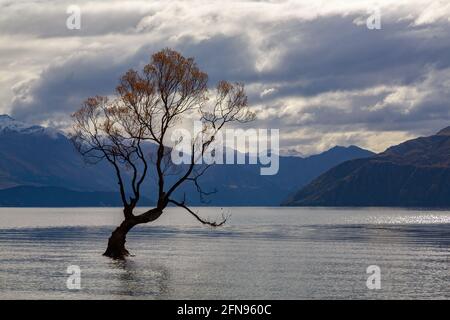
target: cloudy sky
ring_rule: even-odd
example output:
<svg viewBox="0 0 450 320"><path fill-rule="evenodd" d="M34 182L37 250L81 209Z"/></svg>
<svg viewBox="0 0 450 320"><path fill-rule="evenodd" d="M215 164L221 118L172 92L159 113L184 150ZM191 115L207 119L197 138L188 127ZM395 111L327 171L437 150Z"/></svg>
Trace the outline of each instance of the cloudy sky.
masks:
<svg viewBox="0 0 450 320"><path fill-rule="evenodd" d="M148 61L151 54L165 47L170 47L196 59L201 67L210 74L211 84L221 79L245 82L252 107L258 111L258 120L253 127L280 128L282 150L312 154L336 145L356 145L380 152L388 146L419 135L429 135L450 124L450 3L446 0L396 0L386 1L340 0L308 1L298 0L246 1L242 0L228 1L194 0L182 1L155 0L147 1L41 1L0 0L0 113L7 113L19 120L64 128L68 125L68 117L86 97L97 94L110 94L120 75L131 67L138 68ZM77 5L81 10L81 30L70 30L66 27L67 7ZM381 29L368 29L367 22L372 28L378 11L381 17Z"/></svg>

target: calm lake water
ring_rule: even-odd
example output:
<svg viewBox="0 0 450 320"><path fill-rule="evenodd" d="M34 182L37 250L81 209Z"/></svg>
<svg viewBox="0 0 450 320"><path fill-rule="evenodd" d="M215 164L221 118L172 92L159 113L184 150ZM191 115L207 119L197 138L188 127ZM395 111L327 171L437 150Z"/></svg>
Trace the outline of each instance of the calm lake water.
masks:
<svg viewBox="0 0 450 320"><path fill-rule="evenodd" d="M133 229L127 241L128 248L135 256L124 262L110 260L102 256L109 234L120 221L121 211L116 208L73 208L47 209L0 208L0 298L5 299L217 299L429 299L450 299L450 211L404 210L396 209L240 208L198 208L199 214L213 218L224 212L233 214L228 224L221 229L211 229L200 225L184 211L171 208L157 222ZM78 265L81 269L81 290L71 291L66 286L68 265ZM381 290L369 290L366 285L367 275L366 270L372 264L381 268Z"/></svg>

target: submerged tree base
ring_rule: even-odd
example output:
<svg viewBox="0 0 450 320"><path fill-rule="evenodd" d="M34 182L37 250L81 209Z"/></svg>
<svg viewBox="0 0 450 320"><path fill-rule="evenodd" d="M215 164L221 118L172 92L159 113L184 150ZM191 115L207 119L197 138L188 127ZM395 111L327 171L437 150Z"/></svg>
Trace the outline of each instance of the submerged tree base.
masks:
<svg viewBox="0 0 450 320"><path fill-rule="evenodd" d="M123 260L130 255L129 251L125 248L120 249L118 248L112 248L108 246L107 250L102 255L116 260Z"/></svg>
<svg viewBox="0 0 450 320"><path fill-rule="evenodd" d="M126 219L122 224L113 231L108 241L108 245L106 250L103 255L114 259L118 259L122 260L126 258L126 257L130 255L129 251L125 248L126 239L126 235L132 227L132 223L131 225Z"/></svg>

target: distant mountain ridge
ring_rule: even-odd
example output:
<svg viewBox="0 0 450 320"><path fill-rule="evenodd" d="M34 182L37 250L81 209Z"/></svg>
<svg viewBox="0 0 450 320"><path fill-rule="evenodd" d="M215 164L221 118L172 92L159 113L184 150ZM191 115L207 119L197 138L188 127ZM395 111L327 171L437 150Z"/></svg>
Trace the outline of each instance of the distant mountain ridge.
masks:
<svg viewBox="0 0 450 320"><path fill-rule="evenodd" d="M86 164L65 135L54 129L24 124L3 114L0 118L0 190L12 189L7 193L0 193L0 206L6 197L12 198L14 193L18 195L15 199L20 202L19 196L32 198L34 193L57 191L48 187L57 188L61 195L72 191L81 193L90 192L102 192L113 193L117 192L117 182L114 172L106 162L93 165ZM371 156L372 152L353 146L348 147L335 147L321 154L304 158L295 156L281 156L278 175L261 177L259 165L217 165L210 168L200 181L205 191L217 190L217 192L206 198L207 202L203 204L194 185L186 185L175 194L181 199L186 194L190 204L195 205L228 206L277 206L289 194L299 187L305 185L327 170L344 161ZM147 197L153 202L152 191L155 187L150 178L155 175L149 174L149 178L142 187ZM73 192L72 196L78 195L81 203L86 200L79 194ZM15 187L28 187L27 192ZM28 201L24 197L23 204Z"/></svg>
<svg viewBox="0 0 450 320"><path fill-rule="evenodd" d="M67 188L80 191L116 191L115 186L116 182L113 178L112 170L103 163L96 167L86 165L83 160L75 151L71 142L65 135L54 129L25 124L15 120L8 116L3 115L0 119L0 189L24 185L33 186L51 186Z"/></svg>
<svg viewBox="0 0 450 320"><path fill-rule="evenodd" d="M21 186L12 188L0 190L0 207L96 207L100 206L105 207L116 207L122 205L119 192L80 192L58 187L42 187ZM155 203L144 197L141 201L141 206L150 206Z"/></svg>
<svg viewBox="0 0 450 320"><path fill-rule="evenodd" d="M57 130L52 128L48 128L36 125L30 125L20 121L17 121L8 115L4 114L0 116L0 133L10 132L14 132L24 134L44 134L50 136L55 137L63 134Z"/></svg>
<svg viewBox="0 0 450 320"><path fill-rule="evenodd" d="M212 190L217 189L217 193L213 194L208 197L209 205L234 206L279 206L280 202L300 186L307 184L322 173L336 165L345 161L352 159L367 157L375 153L353 146L349 147L335 147L323 153L305 158L297 157L280 157L279 171L276 175L270 176L260 176L260 167L256 165L217 165L210 168L207 174L201 177L200 181L205 190ZM183 192L189 195L194 194L189 200L196 205L202 205L195 193L193 186L188 186L179 191L178 194L181 198Z"/></svg>
<svg viewBox="0 0 450 320"><path fill-rule="evenodd" d="M282 205L297 206L391 206L414 207L450 207L450 126L431 136L414 139L389 148L384 152L369 158L348 161L336 166L325 173L284 201Z"/></svg>

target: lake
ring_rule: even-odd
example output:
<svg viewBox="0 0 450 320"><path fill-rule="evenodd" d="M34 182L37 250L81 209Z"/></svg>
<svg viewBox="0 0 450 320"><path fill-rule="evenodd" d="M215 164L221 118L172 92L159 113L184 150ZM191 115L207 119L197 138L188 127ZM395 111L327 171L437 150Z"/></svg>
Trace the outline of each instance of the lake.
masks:
<svg viewBox="0 0 450 320"><path fill-rule="evenodd" d="M125 261L114 261L102 256L110 233L121 220L121 211L117 208L0 208L0 299L284 299L450 299L450 211L439 211L367 208L355 209L289 208L197 208L198 212L205 217L219 217L222 212L232 214L226 226L216 229L199 225L185 210L169 208L157 222L132 229L126 246L134 256ZM65 284L69 276L66 271L71 264L81 268L81 290L69 290ZM365 282L369 276L365 269L373 264L380 268L381 289L369 290Z"/></svg>

